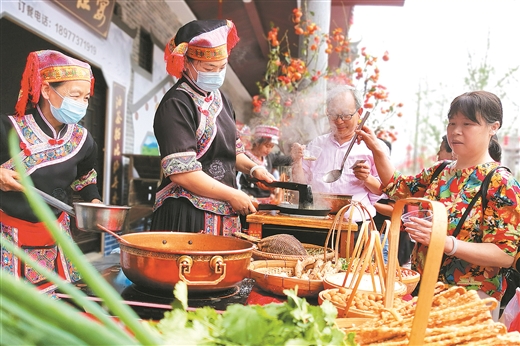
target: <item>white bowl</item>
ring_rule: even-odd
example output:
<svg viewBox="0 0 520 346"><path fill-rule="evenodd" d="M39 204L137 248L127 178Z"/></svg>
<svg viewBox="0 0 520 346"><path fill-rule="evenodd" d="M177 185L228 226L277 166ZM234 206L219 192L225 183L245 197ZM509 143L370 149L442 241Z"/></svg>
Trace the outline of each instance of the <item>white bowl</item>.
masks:
<svg viewBox="0 0 520 346"><path fill-rule="evenodd" d="M352 279L352 273L350 273L344 286L343 285L343 280L344 282L346 272L341 272L332 274L325 277L323 281L324 287L326 289L338 288L341 287L349 287L350 283ZM359 285L357 291L373 292L377 293L381 293L380 285L380 281L378 276L374 276L374 285L372 281L372 276L369 274L364 274L362 277ZM406 293L407 289L406 285L399 281L395 281L394 286L394 294L397 296L402 296Z"/></svg>

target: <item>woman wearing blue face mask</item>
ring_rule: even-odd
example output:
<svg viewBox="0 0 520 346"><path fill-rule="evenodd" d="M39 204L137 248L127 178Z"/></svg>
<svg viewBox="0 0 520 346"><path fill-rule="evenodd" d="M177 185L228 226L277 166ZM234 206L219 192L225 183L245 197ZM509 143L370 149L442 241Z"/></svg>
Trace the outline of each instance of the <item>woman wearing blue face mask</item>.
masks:
<svg viewBox="0 0 520 346"><path fill-rule="evenodd" d="M0 117L0 227L3 237L15 243L50 269L57 272L68 281L77 281L80 277L70 262L62 255L51 234L34 214L23 192L9 152L8 137L10 131L15 130L20 141L19 155L26 171L37 188L67 203L69 194L71 188L79 193L83 200L101 204L101 198L97 188L97 174L94 168L97 154L97 147L90 133L77 123L85 116L89 99L93 91L94 81L90 65L53 50L30 52L23 74L20 93L15 108L15 115ZM2 247L1 251L2 269L35 285L44 292L52 293L55 287L27 265L24 265L11 253ZM54 210L60 228L70 235L70 220L68 215L58 210Z"/></svg>
<svg viewBox="0 0 520 346"><path fill-rule="evenodd" d="M156 111L154 122L154 131L159 145L163 178L156 194L151 230L159 231L202 232L217 235L230 235L241 228L238 214L245 215L256 211L248 195L237 189L236 170L270 182L274 179L263 165L257 165L244 154L245 149L241 142L235 123L235 115L232 105L219 89L224 82L229 53L239 40L233 22L226 20L195 20L181 27L174 38L167 45L165 51L166 68L169 74L179 79L175 85L165 94Z"/></svg>

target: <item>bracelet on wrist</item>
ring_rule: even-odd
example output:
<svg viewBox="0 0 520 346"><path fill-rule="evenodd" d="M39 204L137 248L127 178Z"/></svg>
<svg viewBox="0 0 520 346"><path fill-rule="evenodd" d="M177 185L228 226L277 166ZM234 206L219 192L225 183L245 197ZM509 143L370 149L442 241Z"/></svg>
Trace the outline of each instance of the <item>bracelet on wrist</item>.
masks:
<svg viewBox="0 0 520 346"><path fill-rule="evenodd" d="M458 244L457 240L454 236L450 236L447 238L451 238L453 243L453 245L452 250L448 253L444 253L448 256L451 256L455 254L457 250Z"/></svg>
<svg viewBox="0 0 520 346"><path fill-rule="evenodd" d="M252 178L253 177L253 173L258 169L260 168L264 168L264 166L262 165L257 165L253 166L250 170L249 174Z"/></svg>

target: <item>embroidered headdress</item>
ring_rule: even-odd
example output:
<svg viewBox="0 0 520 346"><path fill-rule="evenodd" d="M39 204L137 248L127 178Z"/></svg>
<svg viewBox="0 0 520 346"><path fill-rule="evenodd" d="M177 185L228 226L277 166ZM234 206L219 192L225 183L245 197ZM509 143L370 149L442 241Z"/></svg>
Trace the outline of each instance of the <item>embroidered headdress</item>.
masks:
<svg viewBox="0 0 520 346"><path fill-rule="evenodd" d="M80 80L84 80L91 83L91 95L93 95L94 87L94 79L90 65L86 63L68 56L60 52L52 50L33 51L28 56L24 72L22 76L20 93L15 108L16 114L20 116L24 115L28 101L34 106L38 103L42 84L46 80L48 83Z"/></svg>
<svg viewBox="0 0 520 346"><path fill-rule="evenodd" d="M195 20L186 24L180 28L175 36L166 45L164 57L166 64L166 70L171 75L180 78L184 67L184 57L187 56L194 59L204 61L216 61L224 59L228 57L231 51L239 41L235 25L229 20Z"/></svg>
<svg viewBox="0 0 520 346"><path fill-rule="evenodd" d="M254 137L259 138L259 137L270 138L272 143L274 144L278 144L279 133L279 129L277 127L264 125L260 125L255 128L254 135Z"/></svg>

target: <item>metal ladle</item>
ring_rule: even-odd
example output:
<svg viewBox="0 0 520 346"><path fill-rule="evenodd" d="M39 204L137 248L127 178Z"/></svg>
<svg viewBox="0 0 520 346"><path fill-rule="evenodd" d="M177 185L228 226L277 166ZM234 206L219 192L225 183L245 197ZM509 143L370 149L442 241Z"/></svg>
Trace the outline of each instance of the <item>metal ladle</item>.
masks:
<svg viewBox="0 0 520 346"><path fill-rule="evenodd" d="M35 192L37 192L47 203L60 210L66 213L72 217L76 218L76 214L73 208L67 204L60 200L36 188L33 188ZM101 230L108 233L114 237L119 241L128 245L132 244L114 232L99 224L95 225Z"/></svg>
<svg viewBox="0 0 520 346"><path fill-rule="evenodd" d="M356 141L357 137L357 133L354 133L354 135L344 156L340 169L335 169L328 172L322 177L323 181L327 183L331 183L338 180L341 177L344 165L349 154L352 149L354 144ZM358 126L356 130L358 130L362 128L368 118L370 114L370 113L368 110L362 120Z"/></svg>

